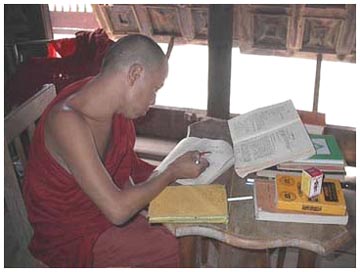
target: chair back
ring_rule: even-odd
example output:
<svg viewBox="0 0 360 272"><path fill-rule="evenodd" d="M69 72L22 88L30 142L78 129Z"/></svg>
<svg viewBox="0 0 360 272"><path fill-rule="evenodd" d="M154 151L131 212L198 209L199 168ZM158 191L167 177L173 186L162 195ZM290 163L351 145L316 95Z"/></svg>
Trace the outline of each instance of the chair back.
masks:
<svg viewBox="0 0 360 272"><path fill-rule="evenodd" d="M5 208L14 228L13 231L17 237L20 248L27 248L31 238L33 230L28 220L21 187L22 189L23 170L25 169L29 147L35 128L36 122L39 118L44 110L56 95L55 85L51 84L46 84L33 96L21 105L12 111L5 117L4 124L5 135L4 136L4 188Z"/></svg>

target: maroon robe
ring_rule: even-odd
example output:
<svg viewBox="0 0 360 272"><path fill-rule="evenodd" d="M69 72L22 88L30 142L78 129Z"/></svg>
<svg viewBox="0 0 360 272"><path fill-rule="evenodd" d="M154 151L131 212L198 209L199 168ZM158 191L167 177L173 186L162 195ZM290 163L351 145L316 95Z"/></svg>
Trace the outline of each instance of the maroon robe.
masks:
<svg viewBox="0 0 360 272"><path fill-rule="evenodd" d="M30 150L28 163L26 168L24 186L23 191L29 219L34 229L34 235L30 244L29 249L35 257L52 267L92 267L94 258L93 251L94 245L100 235L113 226L86 194L82 190L72 175L67 172L51 155L45 147L44 127L47 114L53 105L78 90L89 81L91 77L74 83L64 88L47 108L42 115L35 131ZM139 159L133 149L135 138L135 130L132 121L118 114L113 118L111 147L106 154L104 164L116 185L120 187L132 177L135 183L143 181L148 177L153 170L152 166ZM119 229L134 228L133 224L138 224L137 238L141 240L141 231L149 227L141 220L136 219ZM126 245L126 239L134 239L134 237L120 236L123 244ZM157 242L155 237L153 244Z"/></svg>

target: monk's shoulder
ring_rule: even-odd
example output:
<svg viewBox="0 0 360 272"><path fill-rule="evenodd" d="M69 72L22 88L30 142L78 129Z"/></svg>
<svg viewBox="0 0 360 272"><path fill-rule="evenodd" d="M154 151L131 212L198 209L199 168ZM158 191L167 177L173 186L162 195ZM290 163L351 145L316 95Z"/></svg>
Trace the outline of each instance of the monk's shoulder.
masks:
<svg viewBox="0 0 360 272"><path fill-rule="evenodd" d="M91 136L91 132L87 123L83 116L79 112L75 110L63 103L57 103L50 111L46 118L45 125L45 130L47 135L52 138L63 137L71 137L74 141L76 138L87 137Z"/></svg>

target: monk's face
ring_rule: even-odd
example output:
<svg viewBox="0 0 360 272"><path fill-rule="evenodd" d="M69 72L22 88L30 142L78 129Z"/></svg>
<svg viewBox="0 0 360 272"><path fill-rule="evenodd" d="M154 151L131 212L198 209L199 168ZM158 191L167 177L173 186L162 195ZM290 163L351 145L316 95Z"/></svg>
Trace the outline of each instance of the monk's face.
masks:
<svg viewBox="0 0 360 272"><path fill-rule="evenodd" d="M156 96L157 91L162 87L167 76L168 68L167 61L164 61L162 64L149 70L144 69L137 79L133 86L130 90L130 96L127 114L127 117L133 119L146 115L148 110L151 105L155 104Z"/></svg>

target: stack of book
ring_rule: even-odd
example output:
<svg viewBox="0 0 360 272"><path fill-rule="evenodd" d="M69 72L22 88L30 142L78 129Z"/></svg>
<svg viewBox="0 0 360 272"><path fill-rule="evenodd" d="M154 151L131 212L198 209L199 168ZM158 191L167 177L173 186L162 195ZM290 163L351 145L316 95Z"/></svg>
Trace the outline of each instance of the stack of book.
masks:
<svg viewBox="0 0 360 272"><path fill-rule="evenodd" d="M326 178L333 178L337 179L344 180L346 174L345 167L346 164L341 150L337 143L336 138L332 135L321 135L309 134L310 138L316 151L316 154L308 158L284 162L270 168L264 169L257 172L257 175L261 177L270 177L275 178L276 175L284 175L289 174L297 176L301 175L302 170L313 167L317 168L323 172Z"/></svg>
<svg viewBox="0 0 360 272"><path fill-rule="evenodd" d="M348 215L344 195L341 188L339 180L331 179L324 179L322 187L322 191L320 195L314 198L308 198L301 190L301 177L297 176L288 176L278 175L275 181L256 179L254 187L254 196L255 218L258 220L286 222L325 224L333 224L346 225L348 221Z"/></svg>

